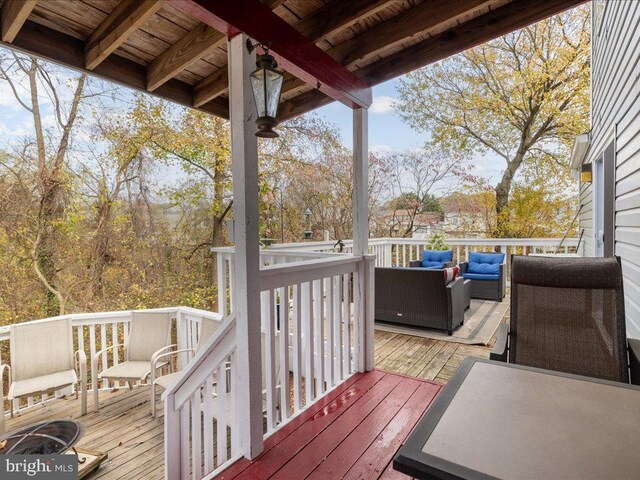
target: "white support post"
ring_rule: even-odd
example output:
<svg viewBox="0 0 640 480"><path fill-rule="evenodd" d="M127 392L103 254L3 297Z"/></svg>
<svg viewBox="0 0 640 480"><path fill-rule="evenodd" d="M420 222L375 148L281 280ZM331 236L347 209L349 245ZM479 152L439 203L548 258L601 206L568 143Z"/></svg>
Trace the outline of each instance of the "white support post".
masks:
<svg viewBox="0 0 640 480"><path fill-rule="evenodd" d="M353 114L353 220L353 256L361 256L368 253L368 146L368 113L366 109L354 109Z"/></svg>
<svg viewBox="0 0 640 480"><path fill-rule="evenodd" d="M375 369L374 342L374 318L375 314L374 307L375 285L375 256L369 255L365 257L364 267L365 277L364 293L366 302L365 307L366 328L364 334L364 364L366 372Z"/></svg>
<svg viewBox="0 0 640 480"><path fill-rule="evenodd" d="M242 33L232 38L228 44L229 83L230 91L229 99L231 134L235 255L234 260L234 307L237 325L237 407L234 411L243 417L237 422L240 450L249 460L256 457L263 451L263 438L261 344L260 270L258 222L258 160L255 118L256 110L249 75L255 68L255 52L250 53L247 48L247 37Z"/></svg>
<svg viewBox="0 0 640 480"><path fill-rule="evenodd" d="M363 256L363 261L358 269L355 296L355 310L358 324L356 341L358 346L356 350L358 357L356 364L359 371L374 369L373 343L374 333L374 293L373 289L375 256L368 256L368 238L369 234L368 215L368 112L364 109L354 109L353 114L353 256Z"/></svg>

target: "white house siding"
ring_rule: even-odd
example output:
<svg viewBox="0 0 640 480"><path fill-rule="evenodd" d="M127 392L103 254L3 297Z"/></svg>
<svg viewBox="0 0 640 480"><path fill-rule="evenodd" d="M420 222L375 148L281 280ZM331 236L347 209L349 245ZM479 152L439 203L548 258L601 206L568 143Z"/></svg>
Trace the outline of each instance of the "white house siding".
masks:
<svg viewBox="0 0 640 480"><path fill-rule="evenodd" d="M623 267L628 336L640 338L640 98L640 2L634 0L596 1L593 4L591 145L585 159L585 163L590 163L601 155L607 145L614 139L616 152L614 242L615 254L621 256ZM585 229L586 255L593 255L593 197L590 185L581 185L580 200L582 205L580 227Z"/></svg>
<svg viewBox="0 0 640 480"><path fill-rule="evenodd" d="M579 228L582 235L582 246L585 255L592 256L594 252L593 227L593 216L592 193L591 185L588 183L580 184L580 203L582 207L579 220Z"/></svg>

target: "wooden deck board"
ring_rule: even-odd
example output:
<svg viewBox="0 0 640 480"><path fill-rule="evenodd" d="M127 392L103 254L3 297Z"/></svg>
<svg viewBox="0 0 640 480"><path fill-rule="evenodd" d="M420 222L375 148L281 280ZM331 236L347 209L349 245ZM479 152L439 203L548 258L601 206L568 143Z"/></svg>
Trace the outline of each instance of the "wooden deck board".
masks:
<svg viewBox="0 0 640 480"><path fill-rule="evenodd" d="M265 446L265 450L255 461L241 460L219 475L215 480L246 479L330 479L347 478L376 479L387 471L398 449L442 387L426 381L379 370L361 375L349 388L343 390L316 413L300 421L285 426L269 439Z"/></svg>
<svg viewBox="0 0 640 480"><path fill-rule="evenodd" d="M164 439L162 409L159 409L160 415L153 420L149 409L150 391L148 386L141 386L130 390L126 389L100 392L100 412L93 412L93 403L89 401L89 414L80 417L80 402L73 397L55 399L22 411L7 421L7 431L14 430L43 420L57 418L71 418L79 420L85 427L85 434L77 446L92 450L97 450L108 454L108 458L97 471L91 474L87 479L137 479L152 473L151 478L159 479L163 478L164 451L163 446Z"/></svg>
<svg viewBox="0 0 640 480"><path fill-rule="evenodd" d="M488 346L480 345L472 345L429 339L421 337L376 330L375 335L375 357L376 367L389 371L446 384L463 360L469 356L488 358L495 342L495 334ZM508 308L502 323L508 323L509 311ZM503 303L509 303L509 294L503 299Z"/></svg>

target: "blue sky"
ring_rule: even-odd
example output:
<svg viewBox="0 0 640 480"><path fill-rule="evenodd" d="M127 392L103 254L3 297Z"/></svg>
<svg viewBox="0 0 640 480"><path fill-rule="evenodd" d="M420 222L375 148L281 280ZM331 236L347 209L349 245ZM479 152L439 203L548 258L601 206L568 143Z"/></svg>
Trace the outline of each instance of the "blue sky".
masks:
<svg viewBox="0 0 640 480"><path fill-rule="evenodd" d="M398 78L373 87L373 103L369 110L369 149L374 152L381 152L399 151L409 148L419 148L427 138L424 133L415 131L403 122L393 107L393 103L398 97L399 78ZM320 116L338 127L342 135L344 144L350 148L352 144L351 132L352 120L349 108L336 102L314 111ZM494 156L483 156L479 155L469 160L473 164L473 174L487 178L494 186L502 173L504 161Z"/></svg>

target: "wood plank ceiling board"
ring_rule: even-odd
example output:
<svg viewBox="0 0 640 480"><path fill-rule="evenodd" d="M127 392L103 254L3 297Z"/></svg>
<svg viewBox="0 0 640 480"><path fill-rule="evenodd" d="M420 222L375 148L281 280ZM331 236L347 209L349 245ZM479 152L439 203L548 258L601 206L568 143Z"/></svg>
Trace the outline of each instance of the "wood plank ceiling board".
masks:
<svg viewBox="0 0 640 480"><path fill-rule="evenodd" d="M55 62L72 69L87 72L84 61L84 42L80 40L31 21L27 21L12 44L2 44L49 61ZM110 55L90 73L94 75L137 90L145 90L146 82L145 67L118 55ZM155 91L155 95L170 101L186 106L192 106L192 86L174 79ZM228 119L228 101L219 99L200 108L200 110Z"/></svg>
<svg viewBox="0 0 640 480"><path fill-rule="evenodd" d="M196 83L224 65L220 48L226 44L227 36L202 23L196 23L190 30L174 41L170 47L155 56L148 66L147 75L148 90L152 91L171 78L182 79L191 83ZM267 3L269 8L279 8L285 0L269 0ZM210 65L204 58L211 55L221 59ZM198 102L198 92L196 92L196 107L207 102ZM226 51L221 52L226 56ZM180 10L172 7L176 11Z"/></svg>
<svg viewBox="0 0 640 480"><path fill-rule="evenodd" d="M118 5L121 0L80 0L85 4L91 6L96 9L104 12L107 14L113 10Z"/></svg>
<svg viewBox="0 0 640 480"><path fill-rule="evenodd" d="M371 64L358 71L358 75L375 85L395 77L402 73L411 71L467 49L547 17L555 12L583 3L583 0L539 0L533 3L525 0L517 0L503 6L443 32L422 42L417 43L407 48L403 48L399 54L393 55Z"/></svg>
<svg viewBox="0 0 640 480"><path fill-rule="evenodd" d="M98 26L107 16L107 14L86 4L79 4L74 8L70 8L70 2L66 0L54 0L50 2L39 2L34 9L29 19L35 22L82 40L86 39Z"/></svg>
<svg viewBox="0 0 640 480"><path fill-rule="evenodd" d="M169 79L174 77L179 73L188 68L198 61L206 52L217 49L224 42L226 42L226 36L203 23L201 23L181 38L150 63L147 69L147 89L151 91L160 86Z"/></svg>

